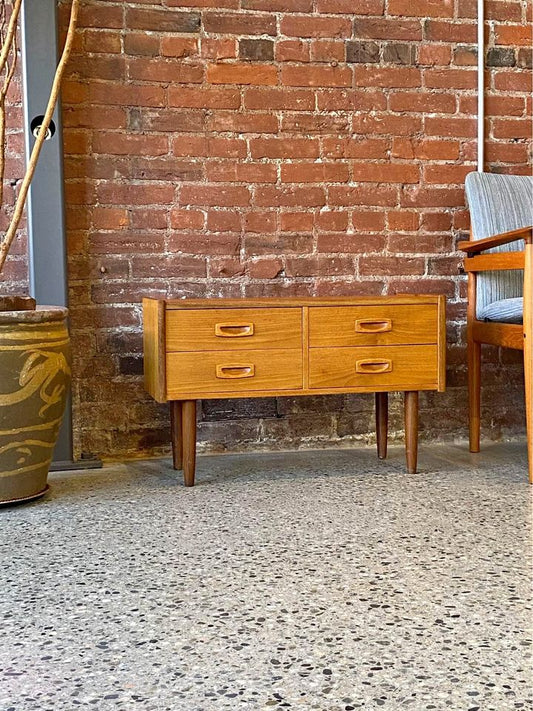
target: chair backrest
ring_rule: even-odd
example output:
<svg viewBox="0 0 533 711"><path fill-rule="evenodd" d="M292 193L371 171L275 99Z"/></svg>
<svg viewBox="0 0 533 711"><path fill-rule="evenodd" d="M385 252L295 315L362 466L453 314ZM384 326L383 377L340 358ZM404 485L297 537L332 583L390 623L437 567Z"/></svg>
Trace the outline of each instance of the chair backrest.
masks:
<svg viewBox="0 0 533 711"><path fill-rule="evenodd" d="M465 191L470 212L472 239L476 240L528 226L533 225L533 177L473 172L466 176ZM479 273L477 281L477 316L483 307L498 300L523 296L523 271L517 270ZM493 252L520 251L525 248L522 240L489 251Z"/></svg>

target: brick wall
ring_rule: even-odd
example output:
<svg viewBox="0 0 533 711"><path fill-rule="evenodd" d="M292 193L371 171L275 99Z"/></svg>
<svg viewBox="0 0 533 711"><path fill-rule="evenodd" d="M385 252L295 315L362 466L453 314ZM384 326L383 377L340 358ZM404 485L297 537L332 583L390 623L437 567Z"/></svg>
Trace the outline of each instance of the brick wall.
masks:
<svg viewBox="0 0 533 711"><path fill-rule="evenodd" d="M70 290L75 366L74 397L77 453L91 452L102 456L162 452L168 443L166 408L153 403L142 391L141 299L144 295L173 297L364 294L431 291L447 295L449 302L448 393L422 397L422 422L426 438L466 436L464 317L465 278L459 275L456 242L468 228L463 192L464 176L476 166L476 0L150 0L127 2L86 1L64 100ZM372 396L204 402L201 411L200 437L208 449L294 447L366 439L373 430ZM492 171L526 173L531 135L531 4L523 0L487 1L487 162ZM487 349L489 387L485 391L484 424L494 437L523 432L520 354ZM393 397L392 431L401 431L400 400Z"/></svg>

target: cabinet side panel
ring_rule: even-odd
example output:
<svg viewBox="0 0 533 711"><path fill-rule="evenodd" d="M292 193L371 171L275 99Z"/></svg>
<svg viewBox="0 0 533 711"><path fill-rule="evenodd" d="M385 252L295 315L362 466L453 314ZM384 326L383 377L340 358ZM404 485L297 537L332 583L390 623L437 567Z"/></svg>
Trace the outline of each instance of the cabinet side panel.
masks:
<svg viewBox="0 0 533 711"><path fill-rule="evenodd" d="M144 382L145 388L152 397L159 402L167 401L166 394L165 347L165 301L145 298L143 302L143 337L144 359Z"/></svg>
<svg viewBox="0 0 533 711"><path fill-rule="evenodd" d="M446 385L446 297L440 294L438 304L438 384L437 388L439 392L445 391Z"/></svg>

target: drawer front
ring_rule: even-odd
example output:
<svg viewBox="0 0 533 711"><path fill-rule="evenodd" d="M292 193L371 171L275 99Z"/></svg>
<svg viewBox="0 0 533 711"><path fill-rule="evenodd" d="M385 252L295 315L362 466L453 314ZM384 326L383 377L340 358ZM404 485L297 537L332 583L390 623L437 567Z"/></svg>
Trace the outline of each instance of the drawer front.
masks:
<svg viewBox="0 0 533 711"><path fill-rule="evenodd" d="M411 305L395 305L324 307L310 307L309 312L309 335L311 347L412 344L437 343L438 314L436 305L429 304Z"/></svg>
<svg viewBox="0 0 533 711"><path fill-rule="evenodd" d="M190 351L267 349L284 348L282 349L302 348L302 312L300 308L244 309L166 310L166 351Z"/></svg>
<svg viewBox="0 0 533 711"><path fill-rule="evenodd" d="M364 388L370 391L374 389L411 390L436 388L438 371L437 346L415 346L362 347L344 348L323 348L310 350L309 371L309 385L311 389L348 388Z"/></svg>
<svg viewBox="0 0 533 711"><path fill-rule="evenodd" d="M272 349L267 351L249 350L238 353L234 351L204 351L199 353L181 352L168 353L166 362L167 370L167 398L176 399L182 393L197 393L198 397L207 393L262 391L273 391L299 389L303 387L301 350Z"/></svg>

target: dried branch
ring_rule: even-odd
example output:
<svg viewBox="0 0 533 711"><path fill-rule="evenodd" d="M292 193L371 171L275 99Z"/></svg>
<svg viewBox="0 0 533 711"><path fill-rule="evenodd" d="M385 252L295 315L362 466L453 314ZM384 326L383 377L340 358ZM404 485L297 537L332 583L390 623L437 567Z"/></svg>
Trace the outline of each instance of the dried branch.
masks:
<svg viewBox="0 0 533 711"><path fill-rule="evenodd" d="M16 35L18 20L22 3L22 0L14 0L13 7L6 34L5 40L2 45L2 49L0 53L0 74L3 72L12 46L13 38Z"/></svg>
<svg viewBox="0 0 533 711"><path fill-rule="evenodd" d="M17 61L17 33L15 32L12 37L12 54L13 58L10 65L6 64L7 71L4 80L3 84L0 90L0 205L3 205L4 178L5 168L6 140L6 113L5 109L6 97L15 72Z"/></svg>
<svg viewBox="0 0 533 711"><path fill-rule="evenodd" d="M22 217L28 192L36 167L42 146L45 141L58 98L62 81L71 51L78 19L80 0L72 0L68 30L61 57L56 70L45 115L34 145L31 154L16 202L14 211L0 248L0 273L4 264Z"/></svg>

